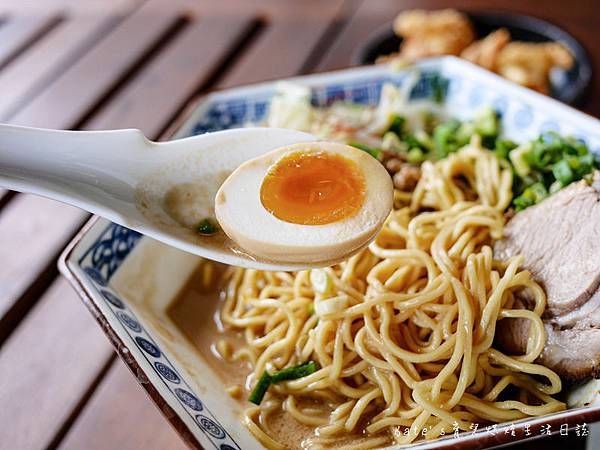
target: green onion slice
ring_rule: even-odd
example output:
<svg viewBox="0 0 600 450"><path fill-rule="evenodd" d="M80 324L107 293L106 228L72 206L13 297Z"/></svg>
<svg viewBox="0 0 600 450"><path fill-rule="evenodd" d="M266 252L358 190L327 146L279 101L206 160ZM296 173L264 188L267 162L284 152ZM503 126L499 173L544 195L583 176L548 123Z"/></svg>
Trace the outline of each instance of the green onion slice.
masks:
<svg viewBox="0 0 600 450"><path fill-rule="evenodd" d="M299 365L283 369L275 373L271 378L271 383L274 384L283 381L293 380L305 377L317 371L317 367L316 362L310 361Z"/></svg>
<svg viewBox="0 0 600 450"><path fill-rule="evenodd" d="M262 401L267 390L271 383L272 379L266 370L265 370L254 388L251 393L248 399L250 402L259 405Z"/></svg>
<svg viewBox="0 0 600 450"><path fill-rule="evenodd" d="M293 380L307 376L317 371L317 364L313 360L299 365L283 369L273 374L272 376L265 370L252 391L248 399L253 404L260 405L270 385L284 381Z"/></svg>
<svg viewBox="0 0 600 450"><path fill-rule="evenodd" d="M209 218L204 218L196 227L196 231L201 234L208 235L216 233L218 229L215 223Z"/></svg>

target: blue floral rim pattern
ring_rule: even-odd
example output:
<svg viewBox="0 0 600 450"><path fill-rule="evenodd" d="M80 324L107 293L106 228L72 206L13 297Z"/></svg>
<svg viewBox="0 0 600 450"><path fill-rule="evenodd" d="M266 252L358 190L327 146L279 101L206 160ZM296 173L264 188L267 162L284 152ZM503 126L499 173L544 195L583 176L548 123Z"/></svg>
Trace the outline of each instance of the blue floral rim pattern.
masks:
<svg viewBox="0 0 600 450"><path fill-rule="evenodd" d="M106 304L116 319L123 325L123 329L135 344L144 358L176 400L194 421L202 432L218 450L232 450L241 448L221 424L218 419L193 392L193 390L181 375L177 371L174 366L156 342L144 328L134 313L111 287L109 282L111 277L127 255L141 238L140 234L121 226L110 223L95 242L84 254L79 261L80 266L106 302Z"/></svg>
<svg viewBox="0 0 600 450"><path fill-rule="evenodd" d="M246 97L234 98L230 100L212 104L199 121L194 126L191 134L195 135L243 126L249 123L257 123L265 118L273 92L268 92L250 99ZM351 85L333 84L313 89L311 103L317 106L327 106L336 101L346 101L359 104L376 104L380 96L382 87L386 82L401 85L408 76L407 73L390 73L386 76L370 77L354 81ZM439 75L439 71L423 71L409 94L411 100L427 99L435 97L447 89L447 80Z"/></svg>

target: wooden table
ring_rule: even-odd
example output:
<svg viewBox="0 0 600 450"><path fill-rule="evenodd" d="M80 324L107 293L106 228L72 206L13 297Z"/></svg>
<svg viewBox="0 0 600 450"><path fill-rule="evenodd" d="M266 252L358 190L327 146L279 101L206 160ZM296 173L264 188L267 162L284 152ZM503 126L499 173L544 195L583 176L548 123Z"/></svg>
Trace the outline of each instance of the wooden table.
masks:
<svg viewBox="0 0 600 450"><path fill-rule="evenodd" d="M45 1L1 0L0 5L0 122L68 129L140 128L149 138L160 138L190 99L211 89L349 66L352 52L369 34L403 8L448 6L449 1L271 0L113 0L65 0ZM0 190L0 449L183 449L184 445L117 358L105 337L70 287L58 275L55 262L58 254L88 217L85 212L42 198ZM537 15L559 24L579 38L593 57L600 55L600 27L594 1L547 1L501 0L502 8ZM547 438L518 448L585 448L583 438ZM584 110L600 116L598 81L600 58L594 58L596 85ZM462 1L464 9L486 9L487 0Z"/></svg>

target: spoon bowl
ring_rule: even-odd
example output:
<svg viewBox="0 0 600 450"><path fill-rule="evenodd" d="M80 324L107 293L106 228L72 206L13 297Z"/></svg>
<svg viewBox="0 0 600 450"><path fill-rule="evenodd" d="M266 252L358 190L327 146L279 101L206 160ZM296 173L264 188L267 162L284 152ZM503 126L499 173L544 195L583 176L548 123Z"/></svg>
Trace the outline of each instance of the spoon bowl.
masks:
<svg viewBox="0 0 600 450"><path fill-rule="evenodd" d="M14 190L36 194L76 206L182 250L230 265L267 270L299 270L315 265L308 263L282 263L258 259L240 249L223 232L204 237L194 230L194 226L205 217L214 217L214 196L225 178L242 163L282 146L317 140L312 135L292 130L272 128L244 128L215 132L167 142L151 142L139 130L89 131L61 131L6 125L0 125L0 186ZM337 261L326 261L317 265L328 265Z"/></svg>

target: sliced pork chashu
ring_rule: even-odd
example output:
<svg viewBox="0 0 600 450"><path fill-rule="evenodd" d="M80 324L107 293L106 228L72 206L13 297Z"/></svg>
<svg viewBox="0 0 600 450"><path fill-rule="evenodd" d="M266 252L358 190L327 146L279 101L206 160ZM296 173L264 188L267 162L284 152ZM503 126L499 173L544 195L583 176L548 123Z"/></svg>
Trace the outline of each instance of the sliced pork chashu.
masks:
<svg viewBox="0 0 600 450"><path fill-rule="evenodd" d="M547 308L543 318L547 334L546 346L538 361L558 372L564 379L580 379L591 375L600 377L600 174L596 173L592 185L582 181L574 184L560 191L539 204L517 214L506 226L504 239L494 245L495 258L504 260L521 253L525 259L525 266L545 289L547 296ZM518 319L504 319L499 324L497 339L506 352L516 353L523 352L526 346L529 322Z"/></svg>

